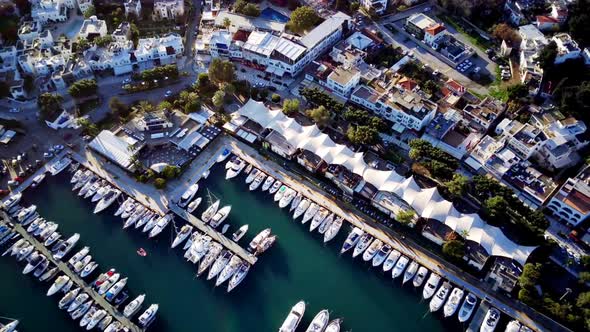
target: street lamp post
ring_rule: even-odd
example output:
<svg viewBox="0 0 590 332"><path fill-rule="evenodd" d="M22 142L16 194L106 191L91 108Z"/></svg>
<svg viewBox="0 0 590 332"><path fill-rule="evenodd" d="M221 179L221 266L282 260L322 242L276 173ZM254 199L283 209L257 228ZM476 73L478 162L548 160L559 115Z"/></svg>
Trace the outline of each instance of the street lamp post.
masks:
<svg viewBox="0 0 590 332"><path fill-rule="evenodd" d="M560 297L559 301L561 302L566 296L572 292L572 289L570 288L566 288L566 290L564 294Z"/></svg>

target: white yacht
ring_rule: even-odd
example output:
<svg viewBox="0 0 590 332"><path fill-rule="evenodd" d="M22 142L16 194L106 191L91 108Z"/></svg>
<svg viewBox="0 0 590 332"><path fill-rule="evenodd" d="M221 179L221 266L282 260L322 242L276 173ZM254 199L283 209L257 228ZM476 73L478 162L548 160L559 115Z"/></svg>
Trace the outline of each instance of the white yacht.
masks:
<svg viewBox="0 0 590 332"><path fill-rule="evenodd" d="M364 252L362 257L364 261L371 261L383 245L382 241L378 239L374 239L369 246L365 252Z"/></svg>
<svg viewBox="0 0 590 332"><path fill-rule="evenodd" d="M303 199L303 195L301 193L297 193L297 194L293 200L291 202L289 210L290 212L294 210L295 210L302 200Z"/></svg>
<svg viewBox="0 0 590 332"><path fill-rule="evenodd" d="M70 181L71 184L73 184L77 182L79 180L83 173L83 170L81 169L77 169L73 175Z"/></svg>
<svg viewBox="0 0 590 332"><path fill-rule="evenodd" d="M183 193L178 202L178 206L182 208L183 208L187 207L190 202L191 202L199 188L199 185L195 183L188 187L186 191Z"/></svg>
<svg viewBox="0 0 590 332"><path fill-rule="evenodd" d="M59 270L57 267L53 267L47 271L40 277L39 276L39 281L44 281L51 280L58 272L59 274Z"/></svg>
<svg viewBox="0 0 590 332"><path fill-rule="evenodd" d="M140 204L132 199L132 200L125 205L125 207L121 213L121 218L126 219L130 217L135 211L135 209L142 205L140 205Z"/></svg>
<svg viewBox="0 0 590 332"><path fill-rule="evenodd" d="M73 267L74 272L79 273L80 273L85 266L91 262L92 258L92 256L91 255L87 255L81 260L75 263Z"/></svg>
<svg viewBox="0 0 590 332"><path fill-rule="evenodd" d="M193 225L184 224L181 228L171 245L171 249L176 247L186 240L187 238L191 233L193 229Z"/></svg>
<svg viewBox="0 0 590 332"><path fill-rule="evenodd" d="M253 168L249 174L247 169L246 172L248 175L245 180L245 183L248 184L252 183L257 176L258 176L261 171L259 169L255 168ZM252 165L249 165L249 169L250 167Z"/></svg>
<svg viewBox="0 0 590 332"><path fill-rule="evenodd" d="M335 319L329 323L325 330L325 332L339 332L340 330L341 319Z"/></svg>
<svg viewBox="0 0 590 332"><path fill-rule="evenodd" d="M34 270L40 265L46 261L47 259L44 255L37 253L36 255L35 253L30 256L31 258L29 259L27 264L23 270L22 273L26 275Z"/></svg>
<svg viewBox="0 0 590 332"><path fill-rule="evenodd" d="M238 242L246 233L247 232L249 227L247 223L246 225L241 226L236 232L232 234L232 239L234 242Z"/></svg>
<svg viewBox="0 0 590 332"><path fill-rule="evenodd" d="M427 276L429 272L427 268L422 266L421 265L418 269L416 274L414 278L413 279L413 286L416 287L420 287L423 283Z"/></svg>
<svg viewBox="0 0 590 332"><path fill-rule="evenodd" d="M69 276L63 275L59 277L54 281L54 282L47 292L46 296L51 296L56 293L64 287L70 280Z"/></svg>
<svg viewBox="0 0 590 332"><path fill-rule="evenodd" d="M189 248L191 247L192 243L197 240L201 237L201 233L198 232L200 231L196 231L192 233L192 234L186 242L183 247L182 250L185 251Z"/></svg>
<svg viewBox="0 0 590 332"><path fill-rule="evenodd" d="M493 332L495 329L498 323L500 318L500 314L499 310L493 307L490 307L486 313L486 314L480 328L480 332Z"/></svg>
<svg viewBox="0 0 590 332"><path fill-rule="evenodd" d="M434 294L439 283L441 279L442 278L438 275L434 273L432 273L428 279L423 289L423 298L426 300L430 299Z"/></svg>
<svg viewBox="0 0 590 332"><path fill-rule="evenodd" d="M94 196L97 192L98 190L104 186L105 186L101 180L97 176L97 180L93 182L89 189L87 190L85 194L83 194L84 199L90 198Z"/></svg>
<svg viewBox="0 0 590 332"><path fill-rule="evenodd" d="M405 256L402 255L398 260L395 266L393 267L392 272L392 279L394 279L400 276L404 271L406 267L409 262L409 258Z"/></svg>
<svg viewBox="0 0 590 332"><path fill-rule="evenodd" d="M89 177L89 178L87 182L83 185L78 193L78 196L84 197L86 194L90 189L93 186L99 181L99 178L93 174Z"/></svg>
<svg viewBox="0 0 590 332"><path fill-rule="evenodd" d="M98 266L99 264L95 262L91 262L84 266L84 267L80 273L80 277L84 278L91 274Z"/></svg>
<svg viewBox="0 0 590 332"><path fill-rule="evenodd" d="M216 214L220 204L220 200L217 200L204 211L201 217L202 221L206 223Z"/></svg>
<svg viewBox="0 0 590 332"><path fill-rule="evenodd" d="M227 159L227 157L231 154L231 150L224 148L224 149L218 157L217 156L216 162L219 163L220 163Z"/></svg>
<svg viewBox="0 0 590 332"><path fill-rule="evenodd" d="M320 206L314 202L312 202L305 212L302 220L302 224L304 224L313 218L320 208Z"/></svg>
<svg viewBox="0 0 590 332"><path fill-rule="evenodd" d="M205 256L208 251L211 244L211 237L207 235L204 235L192 244L188 251L184 255L186 259L194 264L196 264L199 260Z"/></svg>
<svg viewBox="0 0 590 332"><path fill-rule="evenodd" d="M93 302L92 300L88 300L88 301L82 304L75 310L70 314L73 320L76 320L87 313L89 310Z"/></svg>
<svg viewBox="0 0 590 332"><path fill-rule="evenodd" d="M386 244L381 247L372 259L372 266L375 267L379 266L384 263L384 262L391 252L392 251L392 247L391 246Z"/></svg>
<svg viewBox="0 0 590 332"><path fill-rule="evenodd" d="M128 318L132 317L141 307L145 299L145 294L141 294L127 305L125 307L123 311L124 316Z"/></svg>
<svg viewBox="0 0 590 332"><path fill-rule="evenodd" d="M332 224L334 220L336 215L334 213L330 213L323 221L318 228L318 232L321 234L325 234L326 230L329 229Z"/></svg>
<svg viewBox="0 0 590 332"><path fill-rule="evenodd" d="M240 258L236 255L234 255L230 260L229 262L218 275L215 286L218 286L222 284L231 277L232 277L242 263L242 259Z"/></svg>
<svg viewBox="0 0 590 332"><path fill-rule="evenodd" d="M91 171L87 169L79 178L78 181L75 182L73 186L72 191L75 191L79 189L85 185L91 178L93 175L92 171Z"/></svg>
<svg viewBox="0 0 590 332"><path fill-rule="evenodd" d="M276 193L275 193L273 198L275 202L281 201L279 200L284 196L286 192L289 188L285 185L282 185Z"/></svg>
<svg viewBox="0 0 590 332"><path fill-rule="evenodd" d="M259 254L264 252L268 249L273 245L277 238L277 236L275 235L271 235L267 237L258 245L258 246L256 250L256 254Z"/></svg>
<svg viewBox="0 0 590 332"><path fill-rule="evenodd" d="M106 329L104 329L104 332L117 332L121 330L122 330L123 327L121 323L120 322L115 320L114 322L110 323L110 325L107 325Z"/></svg>
<svg viewBox="0 0 590 332"><path fill-rule="evenodd" d="M119 190L115 189L111 189L111 190L107 192L104 196L97 204L94 210L94 214L97 214L109 207L112 203L116 201L116 199L120 196L121 192Z"/></svg>
<svg viewBox="0 0 590 332"><path fill-rule="evenodd" d="M171 214L167 214L159 219L151 230L149 234L149 238L152 238L160 234L167 226L173 219L173 215Z"/></svg>
<svg viewBox="0 0 590 332"><path fill-rule="evenodd" d="M304 315L306 306L303 300L299 302L294 306L293 306L287 317L279 329L279 332L295 332L295 331L299 324L302 319L303 315Z"/></svg>
<svg viewBox="0 0 590 332"><path fill-rule="evenodd" d="M21 261L28 257L33 251L34 249L34 245L30 244L27 245L22 247L18 252L17 257L17 261Z"/></svg>
<svg viewBox="0 0 590 332"><path fill-rule="evenodd" d="M309 200L305 199L303 199L298 205L294 212L293 217L294 220L305 213L309 207L311 203Z"/></svg>
<svg viewBox="0 0 590 332"><path fill-rule="evenodd" d="M269 228L267 228L256 235L249 245L250 250L255 251L256 251L258 247L262 242L264 239L268 237L271 233L271 229Z"/></svg>
<svg viewBox="0 0 590 332"><path fill-rule="evenodd" d="M246 276L251 266L246 262L242 262L241 264L231 278L228 284L227 290L228 294L230 292L241 283Z"/></svg>
<svg viewBox="0 0 590 332"><path fill-rule="evenodd" d="M231 206L230 205L222 207L218 210L216 214L212 217L210 222L209 225L213 228L215 228L219 226L228 216L231 210Z"/></svg>
<svg viewBox="0 0 590 332"><path fill-rule="evenodd" d="M220 244L216 242L212 242L209 246L209 250L199 264L197 272L197 276L200 276L205 270L211 266L219 256L223 250L223 246Z"/></svg>
<svg viewBox="0 0 590 332"><path fill-rule="evenodd" d="M443 284L438 290L435 295L431 300L429 306L430 312L434 312L439 310L442 307L446 300L449 294L451 287L450 283L446 282L443 283Z"/></svg>
<svg viewBox="0 0 590 332"><path fill-rule="evenodd" d="M98 329L101 331L105 331L108 326L110 325L113 320L113 318L112 316L107 314L107 316L98 323L97 328Z"/></svg>
<svg viewBox="0 0 590 332"><path fill-rule="evenodd" d="M226 175L226 179L230 179L235 177L241 173L244 168L245 168L247 163L241 159L240 158L236 158L231 164L230 168L227 170Z"/></svg>
<svg viewBox="0 0 590 332"><path fill-rule="evenodd" d="M85 246L79 251L70 258L67 263L71 266L72 266L86 256L89 252L90 248L87 246Z"/></svg>
<svg viewBox="0 0 590 332"><path fill-rule="evenodd" d="M359 240L354 249L352 256L355 258L364 252L368 247L373 239L373 237L367 233L363 233L365 234L362 234Z"/></svg>
<svg viewBox="0 0 590 332"><path fill-rule="evenodd" d="M86 301L90 298L89 294L85 293L83 293L79 295L67 306L67 312L72 312L79 308L82 304L86 303Z"/></svg>
<svg viewBox="0 0 590 332"><path fill-rule="evenodd" d="M459 310L458 317L459 322L463 323L467 321L471 316L477 304L477 298L473 293L469 292L465 298Z"/></svg>
<svg viewBox="0 0 590 332"><path fill-rule="evenodd" d="M57 249L56 254L55 252L54 257L56 260L60 260L66 255L70 252L78 241L80 237L79 233L75 233L63 243Z"/></svg>
<svg viewBox="0 0 590 332"><path fill-rule="evenodd" d="M268 190L274 182L275 180L272 176L268 176L264 182L261 189L262 189L263 192Z"/></svg>
<svg viewBox="0 0 590 332"><path fill-rule="evenodd" d="M94 328L107 314L107 312L103 309L99 309L101 310L97 310L90 318L90 320L86 327L86 330L90 330Z"/></svg>
<svg viewBox="0 0 590 332"><path fill-rule="evenodd" d="M72 161L70 158L65 157L55 162L48 166L48 169L51 175L54 176L58 174L63 171L66 167L70 165Z"/></svg>
<svg viewBox="0 0 590 332"><path fill-rule="evenodd" d="M156 224L163 216L159 216L158 214L155 214L152 218L148 219L143 228L142 227L142 232L144 232L144 233L152 230ZM137 228L137 225L140 223L137 223L136 226ZM141 220L146 220L142 218Z"/></svg>
<svg viewBox="0 0 590 332"><path fill-rule="evenodd" d="M519 332L521 329L522 325L516 320L511 320L507 325L505 332Z"/></svg>
<svg viewBox="0 0 590 332"><path fill-rule="evenodd" d="M76 289L70 291L63 296L60 300L58 304L58 309L63 309L70 305L78 295L81 290L80 288L76 288Z"/></svg>
<svg viewBox="0 0 590 332"><path fill-rule="evenodd" d="M159 307L158 304L152 304L147 310L140 315L138 319L141 327L147 327L154 320Z"/></svg>
<svg viewBox="0 0 590 332"><path fill-rule="evenodd" d="M35 213L37 208L36 205L32 205L28 207L23 209L18 213L16 217L19 222L22 222L31 216Z"/></svg>
<svg viewBox="0 0 590 332"><path fill-rule="evenodd" d="M316 228L320 226L321 224L326 218L330 212L326 208L322 207L320 207L319 211L314 215L310 224L310 232L313 232Z"/></svg>
<svg viewBox="0 0 590 332"><path fill-rule="evenodd" d="M282 188L282 182L276 180L269 189L269 194L273 195L278 191L281 186Z"/></svg>
<svg viewBox="0 0 590 332"><path fill-rule="evenodd" d="M110 185L108 185L105 181L105 184L100 187L92 197L91 200L91 202L96 202L103 198L105 194L112 189Z"/></svg>
<svg viewBox="0 0 590 332"><path fill-rule="evenodd" d="M119 207L114 214L115 216L119 216L126 210L128 206L136 204L134 203L134 199L130 197L128 197Z"/></svg>
<svg viewBox="0 0 590 332"><path fill-rule="evenodd" d="M49 238L58 228L59 226L58 224L53 222L49 222L43 230L39 235L39 238L41 242L43 242Z"/></svg>
<svg viewBox="0 0 590 332"><path fill-rule="evenodd" d="M148 219L152 217L151 211L147 210L144 206L140 205L137 205L137 206L132 214L125 221L123 227L123 229L127 229L129 227L133 225L139 220L143 219L144 217Z"/></svg>
<svg viewBox="0 0 590 332"><path fill-rule="evenodd" d="M327 325L329 321L329 314L328 310L324 309L324 310L320 311L314 318L311 323L306 330L306 332L323 332Z"/></svg>
<svg viewBox="0 0 590 332"><path fill-rule="evenodd" d="M119 273L115 273L109 277L108 278L105 282L101 284L98 290L98 294L101 295L105 294L113 285L119 281L120 275Z"/></svg>
<svg viewBox="0 0 590 332"><path fill-rule="evenodd" d="M121 292L126 285L128 280L128 278L123 278L117 282L106 292L105 296L106 300L110 302L111 301Z"/></svg>
<svg viewBox="0 0 590 332"><path fill-rule="evenodd" d="M198 206L199 206L202 201L202 199L203 198L199 197L197 198L188 204L187 211L190 213L194 212Z"/></svg>
<svg viewBox="0 0 590 332"><path fill-rule="evenodd" d="M342 247L340 253L342 254L350 249L356 245L359 241L359 240L363 234L364 236L364 231L357 227L355 227L349 234Z"/></svg>
<svg viewBox="0 0 590 332"><path fill-rule="evenodd" d="M22 193L19 192L19 193L12 195L5 201L4 201L3 205L6 210L8 210L15 206L19 203L22 197Z"/></svg>
<svg viewBox="0 0 590 332"><path fill-rule="evenodd" d="M224 250L221 254L215 261L212 266L208 273L207 280L209 280L217 276L224 268L228 263L233 256L232 252L228 250Z"/></svg>
<svg viewBox="0 0 590 332"><path fill-rule="evenodd" d="M329 228L327 228L324 234L324 243L326 243L332 240L338 233L343 223L343 219L341 217L337 217L332 223Z"/></svg>
<svg viewBox="0 0 590 332"><path fill-rule="evenodd" d="M445 304L443 310L444 317L449 317L453 315L456 311L463 297L464 293L464 291L458 287L457 287L452 290L452 291L449 298Z"/></svg>
<svg viewBox="0 0 590 332"><path fill-rule="evenodd" d="M147 228L147 230L146 231L152 228L160 217L160 215L152 211L150 211L150 212L146 214L136 222L135 227L135 229L145 228ZM142 230L143 233L143 229Z"/></svg>
<svg viewBox="0 0 590 332"><path fill-rule="evenodd" d="M279 201L279 204L278 204L280 208L284 208L289 205L290 205L291 201L299 194L296 191L290 188L288 188L286 192L283 196Z"/></svg>
<svg viewBox="0 0 590 332"><path fill-rule="evenodd" d="M41 173L33 178L31 185L32 188L34 188L36 187L45 179L46 175L45 173Z"/></svg>
<svg viewBox="0 0 590 332"><path fill-rule="evenodd" d="M412 261L405 272L404 275L402 282L402 285L409 281L413 279L420 266L419 265L416 261Z"/></svg>
<svg viewBox="0 0 590 332"><path fill-rule="evenodd" d="M18 332L16 329L17 325L18 327L19 321L17 320L13 320L13 321L5 325L0 324L0 332Z"/></svg>

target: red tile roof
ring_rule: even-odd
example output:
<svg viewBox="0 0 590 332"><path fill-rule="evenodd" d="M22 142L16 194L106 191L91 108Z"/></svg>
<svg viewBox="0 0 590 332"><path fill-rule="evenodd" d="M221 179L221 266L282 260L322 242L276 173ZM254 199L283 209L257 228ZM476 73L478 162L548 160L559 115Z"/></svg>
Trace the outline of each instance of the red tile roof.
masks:
<svg viewBox="0 0 590 332"><path fill-rule="evenodd" d="M560 21L552 17L548 16L547 16L541 15L543 16L537 16L536 19L538 23L555 23L556 25Z"/></svg>
<svg viewBox="0 0 590 332"><path fill-rule="evenodd" d="M425 32L430 34L434 36L447 29L442 25L443 24L438 23L426 28Z"/></svg>

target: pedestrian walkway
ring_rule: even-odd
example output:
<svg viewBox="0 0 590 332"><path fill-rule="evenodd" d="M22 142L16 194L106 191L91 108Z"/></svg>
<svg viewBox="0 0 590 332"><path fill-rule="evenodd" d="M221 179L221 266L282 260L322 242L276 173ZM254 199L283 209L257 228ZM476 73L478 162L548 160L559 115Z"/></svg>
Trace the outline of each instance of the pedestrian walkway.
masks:
<svg viewBox="0 0 590 332"><path fill-rule="evenodd" d="M110 315L116 320L120 321L124 326L128 327L130 331L137 332L141 331L141 329L118 311L108 302L93 289L82 279L69 268L66 263L54 259L50 251L38 241L28 233L26 231L21 225L15 224L14 229L26 240L35 246L35 249L49 259L51 263L58 267L61 272L69 277L75 284L78 287L83 291L90 295L94 302L104 309ZM8 216L3 212L5 220L10 220Z"/></svg>

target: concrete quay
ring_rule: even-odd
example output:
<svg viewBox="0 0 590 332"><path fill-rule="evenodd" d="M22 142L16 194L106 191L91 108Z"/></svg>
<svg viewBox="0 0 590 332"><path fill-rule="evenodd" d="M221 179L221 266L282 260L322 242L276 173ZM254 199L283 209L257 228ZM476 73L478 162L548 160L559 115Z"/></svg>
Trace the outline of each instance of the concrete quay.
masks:
<svg viewBox="0 0 590 332"><path fill-rule="evenodd" d="M116 320L118 320L122 325L128 327L133 332L138 332L143 330L132 322L121 313L116 310L105 298L101 296L93 289L81 278L69 268L65 262L59 261L54 259L50 251L45 246L32 236L19 224L15 224L14 228L22 237L22 238L34 245L35 249L41 253L50 260L51 263L58 267L61 272L69 277L74 283L78 287L84 292L90 295L95 304L97 304ZM10 220L6 214L4 213L5 220Z"/></svg>

